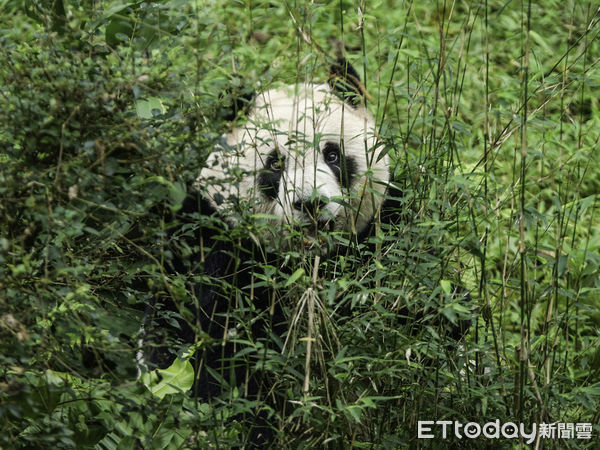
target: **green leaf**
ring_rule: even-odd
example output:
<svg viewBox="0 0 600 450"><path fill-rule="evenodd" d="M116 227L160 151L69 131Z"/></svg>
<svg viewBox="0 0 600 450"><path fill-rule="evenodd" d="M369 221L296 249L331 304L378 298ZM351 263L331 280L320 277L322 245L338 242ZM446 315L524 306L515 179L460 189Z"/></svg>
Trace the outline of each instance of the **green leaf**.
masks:
<svg viewBox="0 0 600 450"><path fill-rule="evenodd" d="M121 4L117 4L117 5L110 8L104 13L104 18L108 18L112 16L125 10L131 6L135 5L134 4L133 2L128 2L130 3Z"/></svg>
<svg viewBox="0 0 600 450"><path fill-rule="evenodd" d="M165 108L160 98L155 97L151 97L143 100L139 100L135 102L136 111L139 118L144 119L152 119L156 115L160 115L165 113Z"/></svg>
<svg viewBox="0 0 600 450"><path fill-rule="evenodd" d="M441 280L440 283L442 289L445 294L451 294L452 290L452 283L448 280Z"/></svg>
<svg viewBox="0 0 600 450"><path fill-rule="evenodd" d="M303 268L299 268L289 277L284 286L284 287L288 287L298 280L303 274L304 276L304 270Z"/></svg>
<svg viewBox="0 0 600 450"><path fill-rule="evenodd" d="M105 38L108 44L112 46L116 46L121 43L128 40L131 36L133 32L133 27L127 18L115 16L109 23L106 27L105 32Z"/></svg>
<svg viewBox="0 0 600 450"><path fill-rule="evenodd" d="M170 367L163 369L159 369L146 373L142 375L142 380L144 384L153 394L161 399L166 395L187 391L192 387L194 379L194 370L189 360L184 360L177 358Z"/></svg>

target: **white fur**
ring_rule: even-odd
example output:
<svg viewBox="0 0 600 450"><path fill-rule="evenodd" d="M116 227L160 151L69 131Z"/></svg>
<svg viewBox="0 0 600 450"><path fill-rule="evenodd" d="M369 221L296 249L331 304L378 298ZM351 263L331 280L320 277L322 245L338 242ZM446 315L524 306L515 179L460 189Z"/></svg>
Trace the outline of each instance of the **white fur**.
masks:
<svg viewBox="0 0 600 450"><path fill-rule="evenodd" d="M316 195L329 200L321 214L334 221L333 230L359 233L370 223L383 199L389 176L387 155L380 157L381 146L378 141L374 119L364 107L353 108L334 95L327 84L316 85L308 84L270 90L259 94L245 126L234 129L226 136L227 148L215 148L196 181L196 186L225 217L232 217L226 212L231 208L248 208L252 212L273 216L273 225L291 224L302 219L302 213L293 208L294 202ZM276 147L287 162L280 182L277 202L265 200L257 188L257 171L263 169L267 158ZM322 150L325 142L334 142L341 146L342 140L345 155L354 159L355 173L350 189L342 188L324 159ZM278 234L287 227L275 227ZM351 204L352 208L344 207L342 203ZM357 217L353 209L360 212Z"/></svg>

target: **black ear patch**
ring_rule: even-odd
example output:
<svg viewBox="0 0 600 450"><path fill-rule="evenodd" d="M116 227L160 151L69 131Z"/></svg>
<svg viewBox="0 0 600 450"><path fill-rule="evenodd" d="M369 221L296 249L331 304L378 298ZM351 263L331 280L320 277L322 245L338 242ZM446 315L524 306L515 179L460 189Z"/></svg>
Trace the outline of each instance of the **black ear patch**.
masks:
<svg viewBox="0 0 600 450"><path fill-rule="evenodd" d="M227 121L233 121L242 115L247 114L253 105L256 92L252 88L245 85L244 80L241 76L234 75L225 91L219 95L219 103L221 107L220 116Z"/></svg>
<svg viewBox="0 0 600 450"><path fill-rule="evenodd" d="M328 83L335 93L341 97L346 102L354 107L358 106L366 95L365 89L356 70L344 57L339 57L336 62L331 65Z"/></svg>

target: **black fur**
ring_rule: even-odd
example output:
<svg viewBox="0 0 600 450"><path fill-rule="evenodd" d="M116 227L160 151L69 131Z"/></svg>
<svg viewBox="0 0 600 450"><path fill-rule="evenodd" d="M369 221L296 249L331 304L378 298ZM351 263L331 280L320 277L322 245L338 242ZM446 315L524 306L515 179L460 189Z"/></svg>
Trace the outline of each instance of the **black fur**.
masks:
<svg viewBox="0 0 600 450"><path fill-rule="evenodd" d="M219 112L221 117L225 120L230 122L235 120L242 115L247 114L253 103L256 93L254 90L247 87L242 77L238 75L233 75L231 82L225 91L219 95L219 104L221 108Z"/></svg>
<svg viewBox="0 0 600 450"><path fill-rule="evenodd" d="M144 359L149 370L169 367L176 357L175 350L196 343L198 348L191 359L196 375L192 393L202 402L211 402L218 397L228 393L235 386L246 400L261 400L253 413L238 416L236 420L246 422L248 433L245 438L252 449L273 441L273 426L267 418L267 410L262 405L272 384L261 370L254 369L264 357L266 350L275 345L268 337L272 333L282 337L286 330L282 309L277 305L272 306L271 302L276 301L270 288L252 286L259 260L262 264L272 263L271 257L258 250L252 240L244 239L238 242L231 238L232 227L221 220L212 206L196 191L186 198L174 219L175 224L169 231L169 242L166 254L172 254L166 265L172 275L183 274L189 281L187 292L193 291L193 298L177 299L172 295L161 296L147 307L144 328ZM254 352L242 357L233 357L242 349L247 350L251 347L237 343L238 338L263 344L260 352ZM282 394L272 392L270 405L283 403ZM252 298L252 305L244 304L242 300ZM194 276L201 276L201 281L193 281ZM237 336L230 336L235 329Z"/></svg>
<svg viewBox="0 0 600 450"><path fill-rule="evenodd" d="M336 62L331 65L330 70L330 76L328 82L332 89L345 101L355 108L361 103L362 99L366 96L366 92L358 74L352 65L344 58L340 57Z"/></svg>
<svg viewBox="0 0 600 450"><path fill-rule="evenodd" d="M243 388L253 395L258 391L260 380L255 376L246 377L246 366L232 367L230 358L237 352L232 337L226 335L236 329L236 323L229 320L235 309L244 306L235 303L240 297L229 286L238 287L249 297L249 290L256 263L244 264L256 260L261 255L249 239L235 243L229 236L229 226L220 219L210 204L196 192L186 198L176 216L176 224L169 232L168 253L175 255L167 262L171 273L189 276L200 275L202 282L190 282L193 299L175 299L171 296L160 298L147 309L145 328L148 346L145 353L149 368L167 368L176 356L172 351L179 346L172 338L182 344L191 344L203 340L194 358L197 377L195 385L195 394L201 399L207 401L223 393L223 385L220 380L212 376L204 365L208 364L224 379L236 385L249 384ZM252 327L237 330L240 337L249 332L254 336L264 336L263 326L275 328L284 324L279 309L275 309L273 316L266 315L265 320L257 320ZM257 311L269 311L271 298L266 289L254 289L253 306Z"/></svg>

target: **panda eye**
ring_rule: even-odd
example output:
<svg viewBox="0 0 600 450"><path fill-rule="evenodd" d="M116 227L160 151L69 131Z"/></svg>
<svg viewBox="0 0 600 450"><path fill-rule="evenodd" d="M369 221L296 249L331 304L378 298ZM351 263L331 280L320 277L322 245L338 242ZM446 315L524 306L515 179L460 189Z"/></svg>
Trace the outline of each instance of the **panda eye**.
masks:
<svg viewBox="0 0 600 450"><path fill-rule="evenodd" d="M283 163L281 159L279 158L272 158L268 163L268 169L274 172L280 172L283 168Z"/></svg>
<svg viewBox="0 0 600 450"><path fill-rule="evenodd" d="M339 159L339 153L336 149L332 149L325 152L325 161L329 164L334 164L338 163Z"/></svg>

